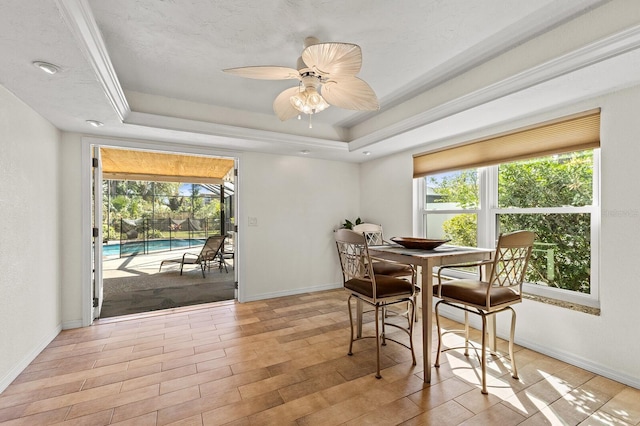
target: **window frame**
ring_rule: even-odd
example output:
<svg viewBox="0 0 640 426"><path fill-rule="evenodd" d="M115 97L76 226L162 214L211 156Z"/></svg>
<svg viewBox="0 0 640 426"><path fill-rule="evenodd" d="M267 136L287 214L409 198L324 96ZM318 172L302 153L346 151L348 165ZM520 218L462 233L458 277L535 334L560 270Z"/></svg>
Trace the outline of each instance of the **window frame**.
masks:
<svg viewBox="0 0 640 426"><path fill-rule="evenodd" d="M600 148L593 148L592 205L583 206L520 208L498 208L498 165L491 165L477 168L479 191L479 205L477 209L449 211L445 210L427 209L426 205L427 181L426 176L414 179L419 182L415 186L417 205L417 217L420 219L415 221L416 235L427 236L427 214L464 213L475 213L477 217L477 237L478 247L489 248L494 248L497 237L498 214L502 214L577 213L590 213L591 230L590 241L590 293L585 293L528 283L523 283L523 291L527 294L593 307L599 307L599 257L601 212L600 203ZM461 271L455 271L452 275L463 278L472 275Z"/></svg>

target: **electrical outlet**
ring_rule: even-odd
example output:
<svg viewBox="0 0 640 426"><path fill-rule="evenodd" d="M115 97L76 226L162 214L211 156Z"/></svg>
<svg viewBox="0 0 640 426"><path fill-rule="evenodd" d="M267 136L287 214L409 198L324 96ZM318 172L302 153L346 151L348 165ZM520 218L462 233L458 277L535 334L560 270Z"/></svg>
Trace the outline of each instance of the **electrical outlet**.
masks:
<svg viewBox="0 0 640 426"><path fill-rule="evenodd" d="M258 221L256 217L248 217L248 226L254 226L252 227L258 226Z"/></svg>

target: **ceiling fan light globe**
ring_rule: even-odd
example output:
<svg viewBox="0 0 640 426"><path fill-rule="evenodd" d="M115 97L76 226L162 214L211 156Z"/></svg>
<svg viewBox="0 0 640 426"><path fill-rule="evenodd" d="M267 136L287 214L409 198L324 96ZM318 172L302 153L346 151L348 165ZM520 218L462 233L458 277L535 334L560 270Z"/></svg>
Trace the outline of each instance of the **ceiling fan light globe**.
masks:
<svg viewBox="0 0 640 426"><path fill-rule="evenodd" d="M292 97L291 96L290 101L294 108L295 108L300 111L304 105L305 102L304 97L302 93L298 93Z"/></svg>
<svg viewBox="0 0 640 426"><path fill-rule="evenodd" d="M322 102L321 101L322 99L319 94L315 93L311 93L308 98L308 102L312 105L317 105Z"/></svg>
<svg viewBox="0 0 640 426"><path fill-rule="evenodd" d="M320 98L320 102L318 102L315 106L315 108L316 112L320 112L324 110L329 107L329 105L321 96Z"/></svg>
<svg viewBox="0 0 640 426"><path fill-rule="evenodd" d="M296 93L289 98L292 106L297 110L305 114L310 115L325 110L329 105L315 88L316 87L308 87L302 92Z"/></svg>
<svg viewBox="0 0 640 426"><path fill-rule="evenodd" d="M320 95L318 95L319 97L319 101L317 105L316 104L316 108L318 111L319 112L324 110L330 106L328 102Z"/></svg>

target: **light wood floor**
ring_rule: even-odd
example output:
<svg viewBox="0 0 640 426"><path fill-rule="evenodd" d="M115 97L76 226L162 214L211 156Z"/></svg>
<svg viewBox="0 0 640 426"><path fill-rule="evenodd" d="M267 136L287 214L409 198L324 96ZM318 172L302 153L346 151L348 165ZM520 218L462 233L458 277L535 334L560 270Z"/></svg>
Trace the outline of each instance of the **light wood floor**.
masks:
<svg viewBox="0 0 640 426"><path fill-rule="evenodd" d="M412 366L409 350L390 342L382 351L383 379L375 380L375 347L372 338L356 342L353 356L346 356L349 335L345 292L336 290L241 304L229 302L159 312L144 316L104 320L91 327L62 332L0 396L0 423L14 425L39 425L59 423L66 425L198 425L221 424L244 425L335 425L342 424L425 425L599 424L620 425L640 423L640 391L521 347L516 354L521 379L511 379L506 364L496 358L490 362L489 396L482 395L479 390L475 358L466 358L458 352L448 351L440 369L434 369L432 385L422 383L420 323L415 331L417 366ZM364 329L373 327L370 318Z"/></svg>

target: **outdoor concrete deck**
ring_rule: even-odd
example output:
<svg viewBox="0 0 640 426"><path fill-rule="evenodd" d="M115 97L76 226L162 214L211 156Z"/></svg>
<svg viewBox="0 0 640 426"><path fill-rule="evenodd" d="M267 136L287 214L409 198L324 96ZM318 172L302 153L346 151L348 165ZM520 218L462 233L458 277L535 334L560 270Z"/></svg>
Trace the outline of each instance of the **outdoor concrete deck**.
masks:
<svg viewBox="0 0 640 426"><path fill-rule="evenodd" d="M103 273L104 299L100 318L145 312L224 300L231 300L235 298L235 272L232 259L227 259L228 271L213 264L210 270L206 270L204 279L198 265L184 265L183 275L180 275L180 265L176 263L166 263L159 272L161 260L181 258L185 252L197 254L201 247L145 254L120 258L108 257L103 259Z"/></svg>

